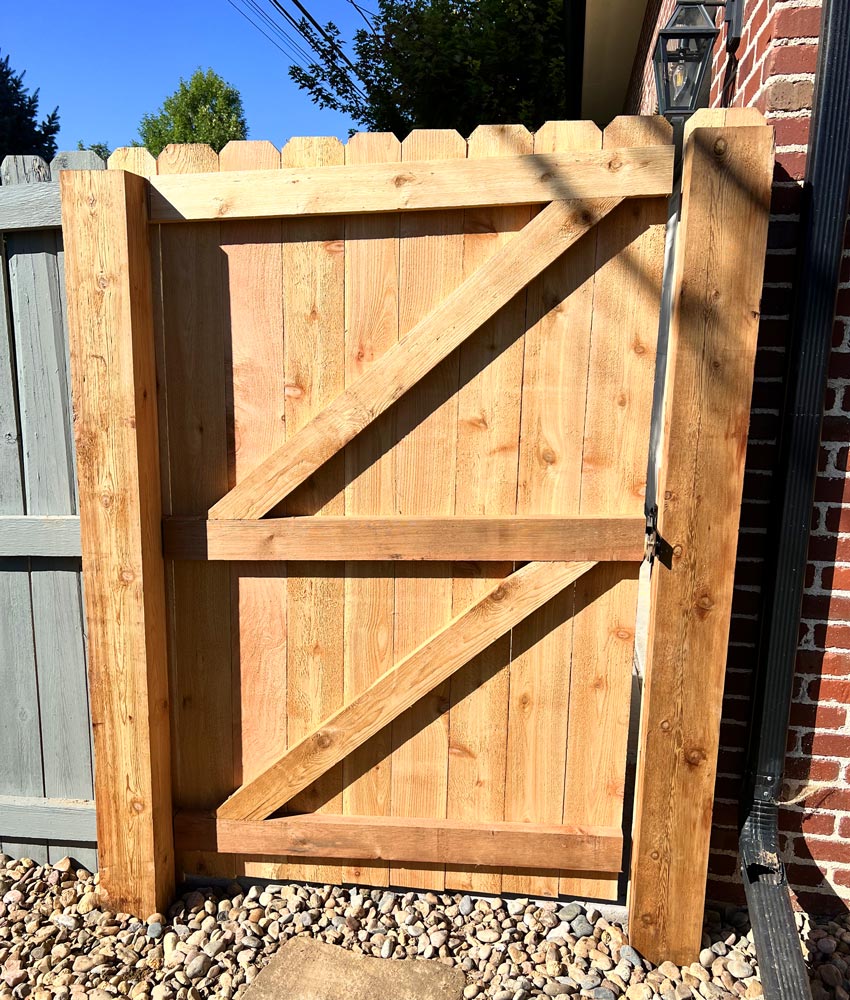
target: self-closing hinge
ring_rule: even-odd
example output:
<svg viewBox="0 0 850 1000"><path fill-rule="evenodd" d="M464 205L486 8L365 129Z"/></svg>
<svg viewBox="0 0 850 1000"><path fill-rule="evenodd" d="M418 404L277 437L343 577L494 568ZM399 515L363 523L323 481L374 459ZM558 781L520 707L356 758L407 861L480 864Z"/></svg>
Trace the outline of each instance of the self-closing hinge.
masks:
<svg viewBox="0 0 850 1000"><path fill-rule="evenodd" d="M647 561L651 563L654 559L657 553L658 545L658 509L657 505L653 505L645 509L646 525L646 545L645 554Z"/></svg>

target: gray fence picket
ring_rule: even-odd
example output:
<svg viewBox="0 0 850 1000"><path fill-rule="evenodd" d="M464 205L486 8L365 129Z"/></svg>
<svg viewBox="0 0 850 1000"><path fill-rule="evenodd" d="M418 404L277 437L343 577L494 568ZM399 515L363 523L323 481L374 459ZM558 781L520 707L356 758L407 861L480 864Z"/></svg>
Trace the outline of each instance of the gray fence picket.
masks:
<svg viewBox="0 0 850 1000"><path fill-rule="evenodd" d="M44 796L37 685L28 558L0 558L0 608L3 618L0 634L0 688L4 693L4 723L0 728L0 793L24 796ZM5 252L0 240L0 514L19 515L24 513L23 486L13 364L12 332L10 319ZM7 853L19 855L33 853L28 843L0 839L0 849ZM46 858L46 849L38 845L35 854L40 849Z"/></svg>
<svg viewBox="0 0 850 1000"><path fill-rule="evenodd" d="M14 336L23 464L23 491L27 515L69 515L77 513L69 374L68 341L66 332L61 230L10 232L7 237L9 292ZM60 799L90 799L92 795L92 764L79 563L76 559L31 558L29 575L38 695L38 713L43 721L41 736L43 776L42 795ZM103 161L88 151L59 154L49 167L33 157L7 157L0 169L4 185L30 184L35 188L64 169L103 169ZM70 852L86 865L95 865L95 851L90 847L51 842L44 845L47 861ZM31 794L17 788L15 794Z"/></svg>
<svg viewBox="0 0 850 1000"><path fill-rule="evenodd" d="M56 153L50 165L50 176L53 181L58 180L58 171L65 169L87 170L106 169L106 164L97 153L91 150L75 150Z"/></svg>

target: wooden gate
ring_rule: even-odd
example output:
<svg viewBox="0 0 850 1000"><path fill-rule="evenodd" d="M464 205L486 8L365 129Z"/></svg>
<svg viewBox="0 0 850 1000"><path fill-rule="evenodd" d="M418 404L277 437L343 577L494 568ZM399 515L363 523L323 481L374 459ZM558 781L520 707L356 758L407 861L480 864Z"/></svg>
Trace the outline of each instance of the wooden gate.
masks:
<svg viewBox="0 0 850 1000"><path fill-rule="evenodd" d="M592 123L549 123L533 136L518 126L480 127L466 142L453 132L355 136L345 147L334 139L293 139L281 153L268 143L230 143L218 157L206 147L170 147L155 162L140 151L118 151L106 172L62 174L92 696L102 880L118 908L146 912L166 905L176 873L261 876L501 893L615 898L624 855L624 796L639 567L646 547L644 504L672 147L662 118L621 118L601 133ZM631 897L633 938L650 956L688 954L697 946L704 877L772 158L772 134L756 115L721 112L696 119L688 140L667 374L660 530L667 556L655 567Z"/></svg>

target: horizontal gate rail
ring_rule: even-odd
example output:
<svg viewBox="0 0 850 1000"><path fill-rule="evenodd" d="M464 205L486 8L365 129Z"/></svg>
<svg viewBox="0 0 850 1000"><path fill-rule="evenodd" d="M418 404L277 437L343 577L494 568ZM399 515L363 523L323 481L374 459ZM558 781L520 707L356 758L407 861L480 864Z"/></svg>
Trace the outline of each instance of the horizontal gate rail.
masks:
<svg viewBox="0 0 850 1000"><path fill-rule="evenodd" d="M622 198L552 202L410 331L288 441L245 478L208 511L211 518L262 517L455 350L542 271L618 205Z"/></svg>
<svg viewBox="0 0 850 1000"><path fill-rule="evenodd" d="M150 222L191 221L369 213L533 204L568 199L668 196L671 190L673 157L671 146L649 146L624 149L470 159L434 160L422 162L363 164L183 175L174 174L151 177Z"/></svg>
<svg viewBox="0 0 850 1000"><path fill-rule="evenodd" d="M525 516L491 517L465 516L373 517L353 515L229 520L169 516L163 522L165 556L176 559L211 560L365 561L378 560L479 561L641 561L645 551L645 517L567 517ZM0 544L2 548L2 522L0 518Z"/></svg>
<svg viewBox="0 0 850 1000"><path fill-rule="evenodd" d="M259 775L235 791L217 811L218 817L232 819L265 819L444 680L499 637L594 566L593 562L573 563L531 563L501 581L496 582L486 595L461 613L287 751Z"/></svg>
<svg viewBox="0 0 850 1000"><path fill-rule="evenodd" d="M445 864L531 868L557 867L579 871L613 873L621 871L623 843L622 831L615 827L582 827L501 822L479 823L466 821L388 817L366 817L311 813L258 821L221 819L209 814L178 812L175 817L175 841L178 848L244 855L330 857Z"/></svg>

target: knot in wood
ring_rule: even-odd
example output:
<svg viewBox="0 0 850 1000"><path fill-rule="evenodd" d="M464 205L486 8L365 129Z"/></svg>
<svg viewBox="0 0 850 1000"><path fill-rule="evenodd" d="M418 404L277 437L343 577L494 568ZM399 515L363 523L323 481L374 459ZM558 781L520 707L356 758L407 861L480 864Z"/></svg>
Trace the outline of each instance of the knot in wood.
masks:
<svg viewBox="0 0 850 1000"><path fill-rule="evenodd" d="M508 588L504 585L499 585L492 593L491 597L493 601L502 601L507 596L508 592Z"/></svg>
<svg viewBox="0 0 850 1000"><path fill-rule="evenodd" d="M686 751L684 756L687 764L693 767L699 766L707 759L707 755L703 749L696 747L698 748L691 748Z"/></svg>
<svg viewBox="0 0 850 1000"><path fill-rule="evenodd" d="M548 465L554 464L556 461L556 456L552 449L548 448L544 448L541 453L541 457L544 463Z"/></svg>
<svg viewBox="0 0 850 1000"><path fill-rule="evenodd" d="M315 736L315 742L318 748L323 749L327 749L333 744L333 737L328 731L319 731Z"/></svg>
<svg viewBox="0 0 850 1000"><path fill-rule="evenodd" d="M726 139L722 138L718 138L714 143L713 152L716 157L723 157L726 153L728 149L728 144Z"/></svg>
<svg viewBox="0 0 850 1000"><path fill-rule="evenodd" d="M623 165L622 161L616 154L608 161L607 166L608 170L612 172L616 172L620 170Z"/></svg>
<svg viewBox="0 0 850 1000"><path fill-rule="evenodd" d="M660 729L664 732L670 732L671 726L669 720L664 719L660 724Z"/></svg>

